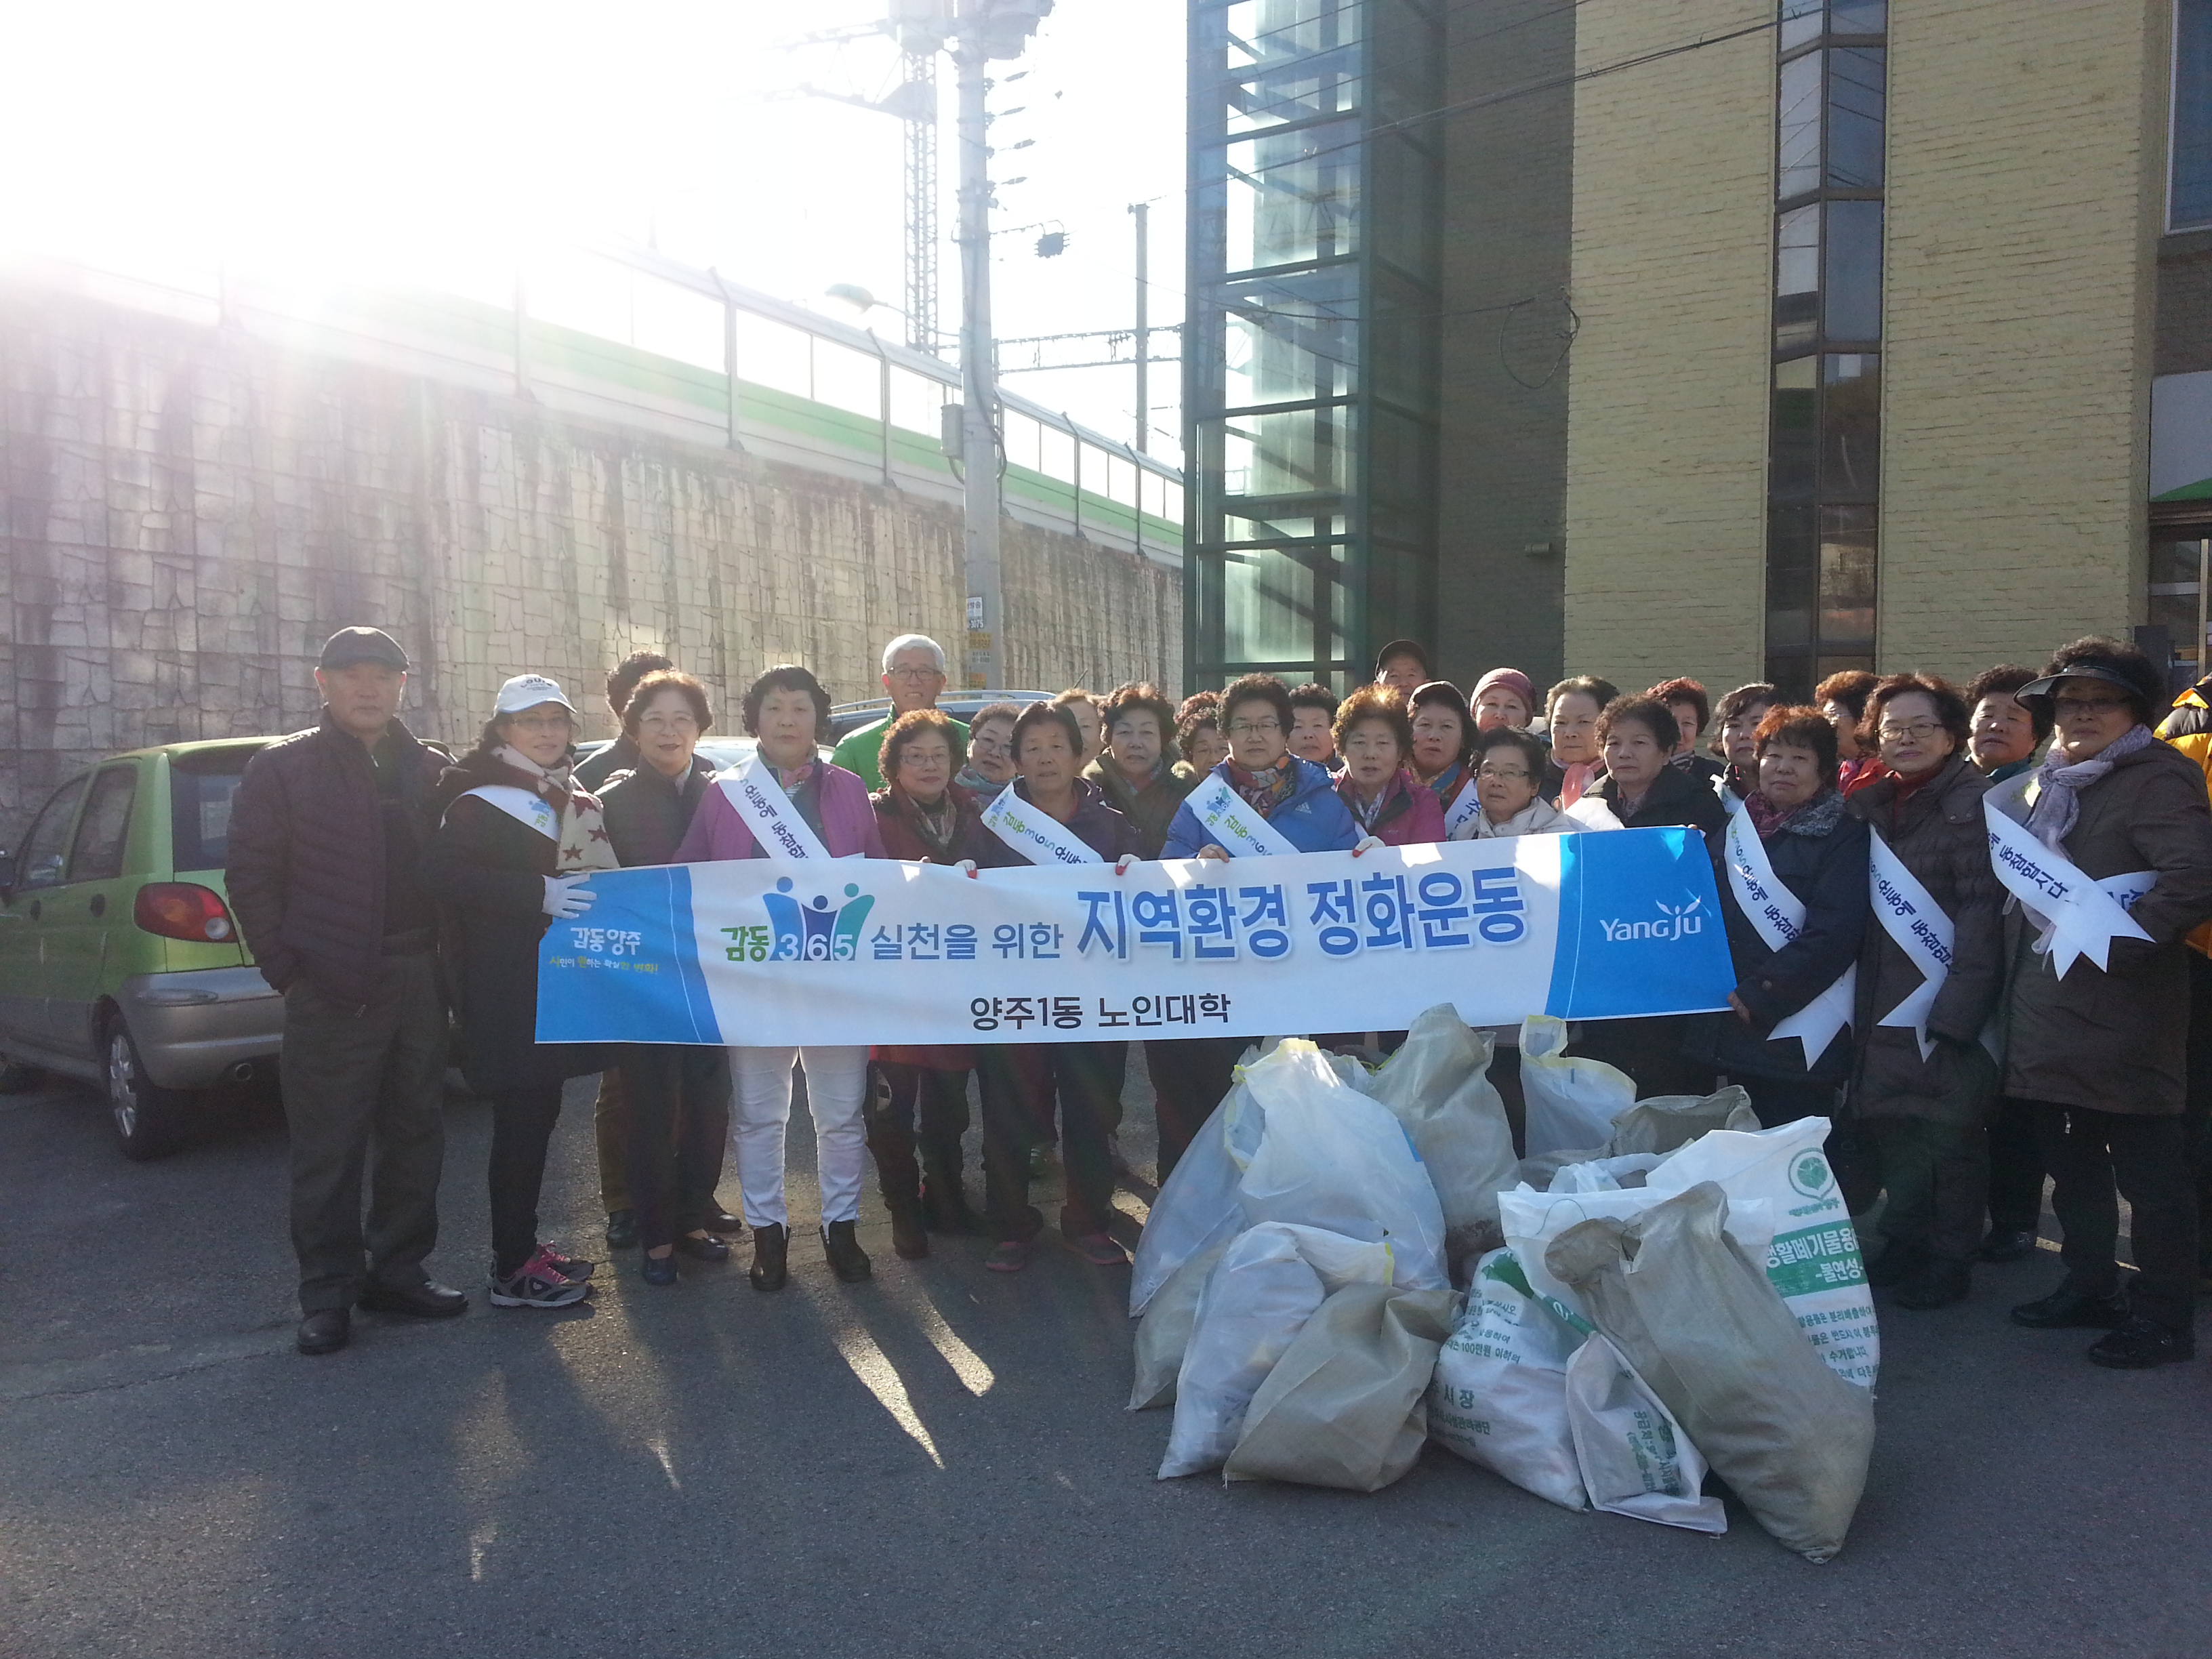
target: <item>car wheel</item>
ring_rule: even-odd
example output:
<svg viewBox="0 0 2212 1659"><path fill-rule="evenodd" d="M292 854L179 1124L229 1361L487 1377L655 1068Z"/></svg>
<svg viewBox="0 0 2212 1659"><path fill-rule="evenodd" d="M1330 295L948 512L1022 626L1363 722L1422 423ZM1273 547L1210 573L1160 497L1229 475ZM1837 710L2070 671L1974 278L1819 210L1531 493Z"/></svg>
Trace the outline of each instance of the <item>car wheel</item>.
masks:
<svg viewBox="0 0 2212 1659"><path fill-rule="evenodd" d="M103 1054L105 1095L118 1148L125 1157L137 1161L158 1158L175 1149L182 1139L191 1094L155 1085L146 1075L135 1045L125 1024L118 1017L107 1024Z"/></svg>
<svg viewBox="0 0 2212 1659"><path fill-rule="evenodd" d="M0 1054L0 1095L11 1095L28 1092L40 1087L45 1079L45 1074L39 1067Z"/></svg>

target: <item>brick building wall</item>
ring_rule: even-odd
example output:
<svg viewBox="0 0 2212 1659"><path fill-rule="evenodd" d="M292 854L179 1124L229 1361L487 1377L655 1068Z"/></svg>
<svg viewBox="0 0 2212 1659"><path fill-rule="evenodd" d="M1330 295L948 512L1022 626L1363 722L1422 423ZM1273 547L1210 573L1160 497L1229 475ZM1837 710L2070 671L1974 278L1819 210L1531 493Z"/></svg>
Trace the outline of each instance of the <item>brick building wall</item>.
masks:
<svg viewBox="0 0 2212 1659"><path fill-rule="evenodd" d="M1774 37L1765 31L1583 83L1576 94L1572 293L1582 328L1571 356L1565 528L1565 663L1570 672L1600 673L1633 690L1679 673L1720 688L1757 678L1762 658L1768 332L1771 289ZM1745 9L1735 0L1590 0L1577 9L1577 69L1587 70L1742 26Z"/></svg>
<svg viewBox="0 0 2212 1659"><path fill-rule="evenodd" d="M2119 632L2142 618L2148 406L2157 242L2163 212L2168 7L2160 0L2091 0L2026 7L1995 0L1944 0L1892 8L1879 644L1881 666L1967 676L1996 660L2037 661L2055 645L2087 631Z"/></svg>
<svg viewBox="0 0 2212 1659"><path fill-rule="evenodd" d="M527 402L357 366L282 353L262 341L144 313L17 290L0 294L0 475L7 504L0 607L0 845L6 845L54 782L97 757L143 744L294 730L313 719L313 656L331 630L361 621L388 628L417 661L406 717L421 732L451 740L471 737L501 679L526 669L554 675L586 708L594 735L611 728L593 695L608 665L635 647L661 648L704 679L733 725L737 695L758 669L787 659L811 665L841 701L874 695L881 642L907 629L930 633L957 652L966 626L959 511L884 488L639 432L548 416ZM1008 680L1035 688L1181 678L1181 574L1133 555L1008 520L1003 526Z"/></svg>

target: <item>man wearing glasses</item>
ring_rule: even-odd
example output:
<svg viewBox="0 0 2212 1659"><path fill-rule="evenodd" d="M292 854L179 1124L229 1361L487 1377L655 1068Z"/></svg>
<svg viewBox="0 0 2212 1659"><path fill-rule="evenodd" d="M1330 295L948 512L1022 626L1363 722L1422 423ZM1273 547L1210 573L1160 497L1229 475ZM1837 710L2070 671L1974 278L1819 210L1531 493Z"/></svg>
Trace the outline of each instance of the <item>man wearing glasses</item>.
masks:
<svg viewBox="0 0 2212 1659"><path fill-rule="evenodd" d="M884 719L851 732L835 749L831 763L860 775L872 793L885 787L880 769L880 749L891 725L903 714L921 709L934 709L947 682L945 652L933 639L915 633L894 638L884 649L881 682L890 697L891 710ZM969 727L956 720L951 722L964 749L969 738Z"/></svg>

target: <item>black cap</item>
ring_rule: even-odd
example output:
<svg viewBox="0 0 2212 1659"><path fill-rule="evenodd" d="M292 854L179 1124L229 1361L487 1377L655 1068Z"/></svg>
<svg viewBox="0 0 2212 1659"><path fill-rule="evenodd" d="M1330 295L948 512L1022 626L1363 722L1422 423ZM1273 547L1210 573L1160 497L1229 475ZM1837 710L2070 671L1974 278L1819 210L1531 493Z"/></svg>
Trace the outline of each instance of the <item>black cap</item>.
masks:
<svg viewBox="0 0 2212 1659"><path fill-rule="evenodd" d="M2056 690L2060 682L2068 678L2093 679L2112 684L2128 691L2132 698L2142 698L2143 688L2122 673L2099 665L2083 662L2071 665L2055 674L2048 675L2022 686L2012 694L2015 701L2024 703L2040 702L2054 698Z"/></svg>
<svg viewBox="0 0 2212 1659"><path fill-rule="evenodd" d="M1378 678L1385 665L1395 657L1410 655L1419 661L1425 675L1431 672L1431 659L1427 649L1416 641L1406 638L1395 639L1383 646L1376 657L1374 672Z"/></svg>
<svg viewBox="0 0 2212 1659"><path fill-rule="evenodd" d="M373 663L405 672L411 665L404 651L392 636L374 628L356 626L342 629L331 635L323 647L316 666L322 670L332 670L356 664Z"/></svg>

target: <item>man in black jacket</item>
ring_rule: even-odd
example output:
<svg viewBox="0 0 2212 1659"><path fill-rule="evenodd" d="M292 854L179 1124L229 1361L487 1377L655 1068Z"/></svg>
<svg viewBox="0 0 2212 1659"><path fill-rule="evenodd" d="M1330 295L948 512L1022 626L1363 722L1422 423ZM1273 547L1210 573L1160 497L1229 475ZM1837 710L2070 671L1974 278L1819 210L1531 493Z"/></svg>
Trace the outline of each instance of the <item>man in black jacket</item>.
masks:
<svg viewBox="0 0 2212 1659"><path fill-rule="evenodd" d="M436 1240L447 1020L436 974L436 908L417 878L427 796L445 761L396 719L410 664L398 643L377 629L343 629L325 645L314 676L325 702L319 725L269 745L249 763L233 806L227 879L229 898L265 980L286 998L281 1079L290 1139L291 1231L301 1271L299 1351L320 1355L347 1345L351 1306L424 1317L453 1316L466 1307L462 1293L429 1282L423 1265ZM363 1166L374 1157L368 1214L363 1225Z"/></svg>

